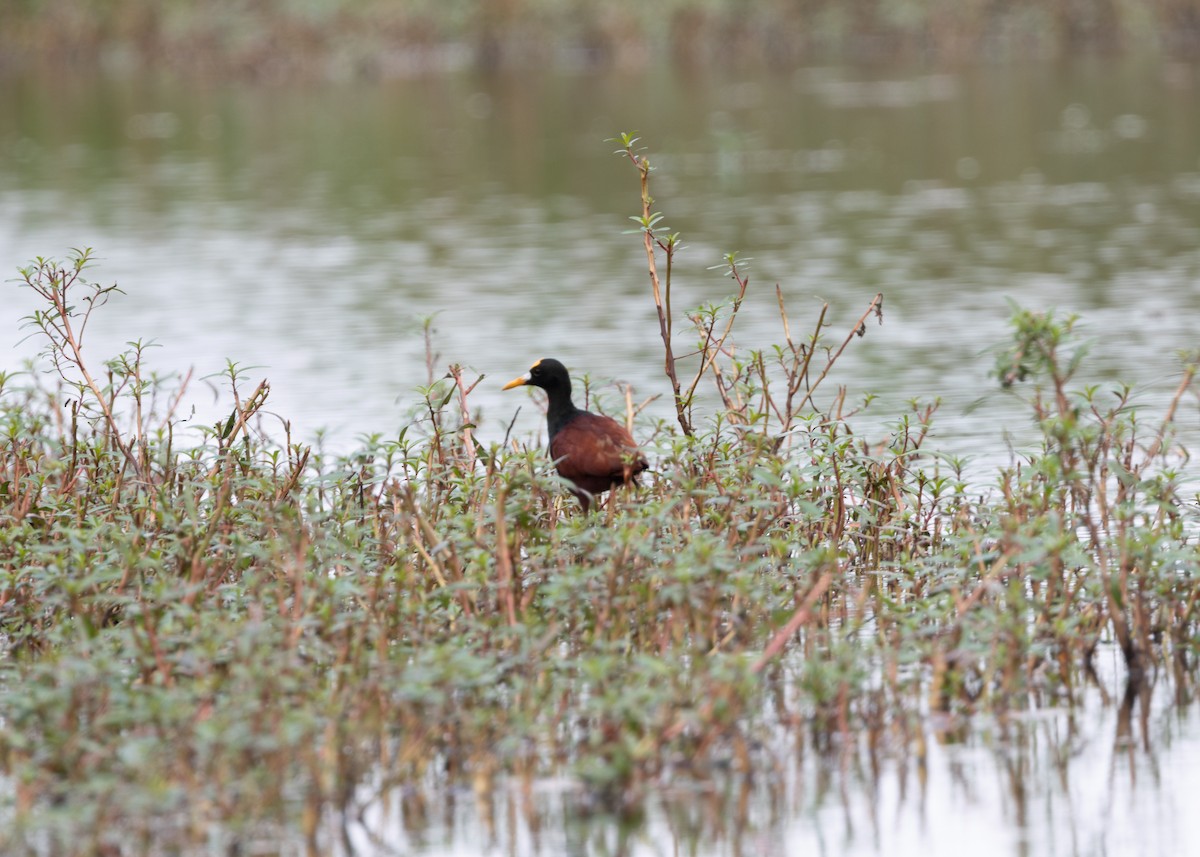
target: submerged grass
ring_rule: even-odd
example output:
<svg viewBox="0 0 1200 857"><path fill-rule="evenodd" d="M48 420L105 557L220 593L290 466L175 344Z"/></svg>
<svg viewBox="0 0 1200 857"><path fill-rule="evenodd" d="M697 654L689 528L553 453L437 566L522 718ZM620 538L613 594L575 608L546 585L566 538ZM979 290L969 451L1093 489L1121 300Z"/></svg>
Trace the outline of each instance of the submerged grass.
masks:
<svg viewBox="0 0 1200 857"><path fill-rule="evenodd" d="M776 744L847 746L917 750L923 718L1078 704L1100 641L1115 640L1127 665L1127 701L1167 682L1181 705L1191 698L1200 643L1200 579L1195 498L1181 494L1187 454L1172 439L1176 407L1193 392L1196 358L1188 358L1173 405L1150 422L1128 393L1072 385L1084 355L1070 319L1013 308L1013 342L997 353L997 380L1022 390L1043 442L983 485L968 483L960 463L924 448L935 406L915 406L879 441L856 434L845 390L825 390L828 369L883 308L878 295L844 337L831 340L824 310L807 337L795 337L779 292L786 341L775 349L739 350L732 334L747 281L745 262L729 257L736 298L692 314L698 340L691 379L671 351L670 274L678 237L664 230L644 185L639 226L660 318L678 424L643 424L655 471L640 492L616 496L596 514L580 515L540 451L521 439L484 447L470 431L471 378L457 365L424 391L426 411L392 438L367 438L353 453L334 457L264 432L258 417L270 392L228 367L229 417L185 442L178 436L188 380L155 378L138 346L97 368L84 361L86 321L112 290L88 280L89 253L35 261L19 278L45 301L29 322L46 343L45 373L0 376L0 717L0 843L40 853L189 850L288 834L318 853L333 848L347 820L432 781L469 784L485 795L497 779L569 774L595 807L631 810L662 784L724 772L771 778ZM619 146L646 183L651 164L628 136ZM693 393L701 382L717 390L716 409L703 414Z"/></svg>

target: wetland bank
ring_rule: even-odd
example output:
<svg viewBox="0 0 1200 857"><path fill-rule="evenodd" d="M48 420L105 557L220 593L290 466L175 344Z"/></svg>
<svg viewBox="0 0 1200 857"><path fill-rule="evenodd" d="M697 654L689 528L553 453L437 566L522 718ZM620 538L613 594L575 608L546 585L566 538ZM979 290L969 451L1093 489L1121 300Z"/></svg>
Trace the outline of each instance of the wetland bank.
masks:
<svg viewBox="0 0 1200 857"><path fill-rule="evenodd" d="M105 75L18 74L0 89L0 257L8 294L0 315L15 347L0 379L0 631L0 844L11 853L882 854L1072 855L1189 853L1200 750L1195 688L1197 641L1195 314L1200 293L1200 76L1186 55L1102 54L954 67L891 56L884 64L712 69L455 71L378 77L335 57L314 68L350 72L292 84L249 29L234 86L211 74L211 54L179 50L171 75L130 75L157 42L94 51ZM547 355L569 363L582 401L631 425L653 466L642 487L585 518L546 460L541 400L499 393L502 382ZM640 128L655 204L647 211L617 128ZM152 34L154 20L114 15L102 37ZM68 57L87 63L87 32L78 28ZM671 348L681 400L662 368ZM96 248L78 271L75 245Z"/></svg>

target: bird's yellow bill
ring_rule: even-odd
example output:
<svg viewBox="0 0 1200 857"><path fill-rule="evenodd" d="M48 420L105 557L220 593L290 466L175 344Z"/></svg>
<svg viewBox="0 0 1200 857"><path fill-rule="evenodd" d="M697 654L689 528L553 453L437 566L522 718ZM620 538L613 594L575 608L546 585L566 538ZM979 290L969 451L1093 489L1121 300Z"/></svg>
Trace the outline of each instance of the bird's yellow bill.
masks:
<svg viewBox="0 0 1200 857"><path fill-rule="evenodd" d="M503 386L502 390L508 390L520 386L527 385L529 376L525 375L514 379Z"/></svg>

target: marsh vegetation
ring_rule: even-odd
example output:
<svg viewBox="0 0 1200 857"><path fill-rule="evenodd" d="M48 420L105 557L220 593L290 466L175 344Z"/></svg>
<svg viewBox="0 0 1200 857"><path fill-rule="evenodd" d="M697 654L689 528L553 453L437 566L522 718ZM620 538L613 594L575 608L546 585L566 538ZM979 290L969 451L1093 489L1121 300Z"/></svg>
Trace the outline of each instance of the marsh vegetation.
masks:
<svg viewBox="0 0 1200 857"><path fill-rule="evenodd" d="M369 436L341 455L296 441L291 423L269 412L270 384L230 363L222 377L226 417L198 431L183 421L192 379L159 376L143 342L98 362L84 348L88 324L112 294L84 250L27 265L16 282L40 299L27 331L46 346L40 363L0 378L0 628L4 642L0 742L5 849L33 853L187 852L291 840L315 853L356 848L351 830L386 851L370 819L395 803L410 832L468 788L481 806L566 780L576 810L637 818L652 797L689 783L726 783L717 793L733 807L788 777L787 758L814 752L844 769L923 762L929 723L950 734L978 716L1003 725L1037 712L1073 711L1098 693L1129 721L1155 692L1186 710L1194 690L1200 631L1196 496L1174 425L1182 406L1195 404L1196 355L1184 355L1174 399L1160 412L1141 408L1129 387L1078 383L1089 354L1070 317L1012 307L1011 339L993 349L994 381L1019 395L1041 441L982 481L928 443L938 402L914 402L881 432L855 429L866 401L829 382L829 368L887 318L882 295L849 318L799 317L779 290L780 342L740 342L736 317L753 263L729 255L730 300L682 312L671 304L673 260L681 245L653 203L651 160L633 137L616 144L643 185L632 240L642 242L662 343L672 418L649 418L645 399L587 388L588 405L631 423L652 464L638 492L619 492L592 515L581 514L534 436L480 443L471 395L484 380L456 364L431 364L421 412L390 436ZM671 327L692 325L695 350L673 354ZM1095 668L1099 647L1121 652L1116 675ZM693 825L710 831L732 816L719 811Z"/></svg>
<svg viewBox="0 0 1200 857"><path fill-rule="evenodd" d="M1184 0L1143 3L1004 0L1000 2L926 3L880 0L850 4L829 0L786 3L681 0L651 5L625 0L594 6L547 0L510 0L504 3L413 2L400 5L379 0L281 0L251 4L228 0L206 3L117 0L103 4L29 0L0 8L0 70L33 66L62 73L97 67L113 70L166 69L189 76L261 80L384 79L464 68L492 71L520 68L641 69L664 59L698 74L721 65L782 68L835 61L880 62L908 61L973 62L979 59L1040 59L1132 53L1181 58L1196 57L1200 23L1194 3Z"/></svg>

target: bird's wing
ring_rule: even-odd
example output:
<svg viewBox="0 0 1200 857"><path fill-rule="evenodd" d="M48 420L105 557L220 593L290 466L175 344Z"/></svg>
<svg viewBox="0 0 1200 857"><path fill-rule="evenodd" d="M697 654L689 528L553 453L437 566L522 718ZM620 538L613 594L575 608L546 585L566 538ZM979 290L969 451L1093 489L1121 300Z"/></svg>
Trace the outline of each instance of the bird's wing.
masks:
<svg viewBox="0 0 1200 857"><path fill-rule="evenodd" d="M576 481L589 478L627 479L647 468L646 463L633 439L622 426L610 418L590 413L583 413L571 421L556 434L551 443L551 455L556 461L559 474L567 479Z"/></svg>

